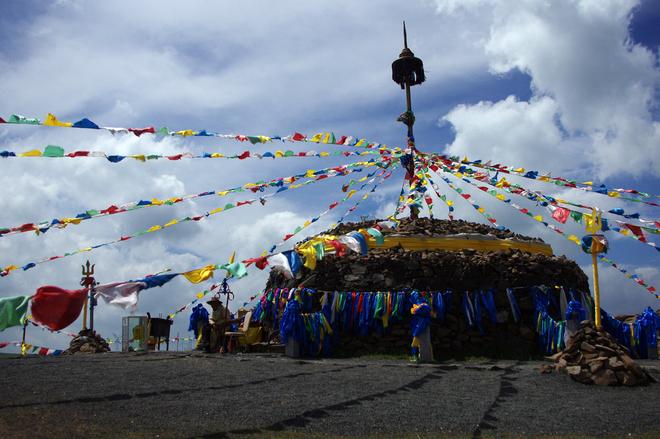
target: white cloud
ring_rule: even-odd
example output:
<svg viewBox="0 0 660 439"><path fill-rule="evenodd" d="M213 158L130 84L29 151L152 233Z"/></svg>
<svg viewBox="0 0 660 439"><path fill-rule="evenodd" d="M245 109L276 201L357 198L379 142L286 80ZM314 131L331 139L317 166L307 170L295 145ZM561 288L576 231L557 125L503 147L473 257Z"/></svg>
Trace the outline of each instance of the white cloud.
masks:
<svg viewBox="0 0 660 439"><path fill-rule="evenodd" d="M566 0L550 2L528 0L521 2L495 1L470 3L459 8L454 1L438 1L438 10L443 13L470 12L481 17L485 9L492 10L493 18L483 48L491 70L498 75L516 69L531 75L534 96L528 105L518 104L520 115L514 120L505 109L514 103L508 101L493 104L483 103L458 109L463 117L456 121L457 140L449 148L450 153L467 149L466 138L474 142L470 147L487 158L500 159L497 155L487 155L487 147L509 130L526 135L512 139L504 157L520 156L514 163L534 167L542 158L532 159L532 151L549 158L554 166L545 168L559 173L575 169L575 165L590 162L588 172L601 178L621 173L637 177L642 174L660 175L660 123L652 120L650 111L656 86L660 77L654 53L629 41L628 32L631 10L638 2L625 0L597 1ZM453 123L456 109L444 118ZM487 139L488 126L492 129L493 139ZM545 103L543 113L538 109L541 102ZM486 106L494 111L483 111ZM566 132L559 137L560 129Z"/></svg>

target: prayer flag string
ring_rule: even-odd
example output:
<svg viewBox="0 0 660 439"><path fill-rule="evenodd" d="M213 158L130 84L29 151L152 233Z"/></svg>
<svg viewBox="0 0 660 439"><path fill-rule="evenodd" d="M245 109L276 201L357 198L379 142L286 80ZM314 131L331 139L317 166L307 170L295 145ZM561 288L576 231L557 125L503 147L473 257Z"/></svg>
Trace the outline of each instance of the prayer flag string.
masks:
<svg viewBox="0 0 660 439"><path fill-rule="evenodd" d="M567 235L562 230L555 226L546 222L541 215L535 215L527 209L520 206L513 202L495 189L489 190L485 187L480 187L475 183L461 173L454 171L442 162L436 162L444 171L450 173L468 183L480 189L486 193L501 201L527 216L528 216L553 231L559 234L579 247L581 244L580 239L574 235ZM660 295L656 294L656 288L647 284L643 279L636 275L631 275L627 277L633 280L657 298L660 298ZM612 261L603 259L599 254L599 258L626 275L627 271L623 271ZM483 182L492 187L491 183ZM520 196L520 194L515 194Z"/></svg>
<svg viewBox="0 0 660 439"><path fill-rule="evenodd" d="M0 151L0 158L101 158L113 163L119 163L128 158L143 162L158 160L179 161L183 159L235 159L239 160L256 159L307 158L344 157L375 155L392 155L397 156L401 153L394 150L386 149L355 151L338 151L327 152L305 151L295 152L291 150L281 150L261 152L257 152L246 150L239 154L232 154L228 155L218 152L212 153L206 152L198 154L187 151L169 155L151 153L151 154L144 153L125 155L110 154L100 151L77 150L67 153L62 147L55 145L48 145L43 151L35 149L19 153L7 150Z"/></svg>
<svg viewBox="0 0 660 439"><path fill-rule="evenodd" d="M194 194L190 194L163 199L153 198L145 200L140 200L117 205L113 204L103 209L89 209L72 217L65 217L34 223L26 223L19 226L9 227L0 227L0 237L19 233L32 232L38 234L45 233L51 228L65 228L72 224L76 225L83 221L99 217L118 214L156 206L170 206L181 202L203 197L216 195L221 197L231 194L242 192L248 190L254 193L261 192L269 188L276 188L280 192L285 190L296 181L303 178L314 178L319 179L356 172L361 172L361 168L375 161L371 160L364 162L357 162L344 165L316 170L311 170L287 177L282 177L266 181L250 182L237 187L221 190L216 189Z"/></svg>
<svg viewBox="0 0 660 439"><path fill-rule="evenodd" d="M48 257L35 262L30 262L20 266L24 272L38 265L85 252L89 252L101 247L120 243L149 233L153 233L176 225L184 222L195 221L199 221L228 210L247 205L260 201L262 205L266 203L261 201L274 196L282 192L278 191L273 193L256 198L240 201L234 204L229 203L224 206L213 209L203 214L196 215L178 219L174 219L162 225L155 225L147 229L123 236L114 240L91 246L86 247L60 255ZM0 276L4 277L9 275L12 271L17 270L19 266L13 264L6 267L0 272ZM289 186L289 190L305 186L320 180L319 178L314 178L303 183ZM370 166L375 166L379 162L372 162L364 165L365 167Z"/></svg>
<svg viewBox="0 0 660 439"><path fill-rule="evenodd" d="M393 149L379 143L349 136L341 136L338 140L333 132L318 133L310 137L297 132L287 136L254 136L230 134L223 134L205 130L197 131L189 129L171 131L165 127L157 129L152 126L141 128L126 128L102 127L87 118L82 119L76 122L64 122L59 120L53 114L49 113L43 122L37 118L13 114L6 120L0 117L0 123L71 128L100 129L116 134L132 134L138 137L145 134L186 137L194 136L199 137L215 137L246 142L253 144L266 143L274 140L317 143L356 147L370 149ZM560 186L597 193L634 202L640 202L660 208L658 203L643 201L637 198L624 197L620 194L628 194L648 199L655 198L660 198L660 196L637 190L619 188L609 189L603 185L594 185L593 181L580 182L559 177L551 177L549 173L542 174L538 171L526 170L521 167L509 166L476 160L470 161L466 156L462 161L457 157L440 156L441 158L505 173L515 174L523 177L550 183Z"/></svg>

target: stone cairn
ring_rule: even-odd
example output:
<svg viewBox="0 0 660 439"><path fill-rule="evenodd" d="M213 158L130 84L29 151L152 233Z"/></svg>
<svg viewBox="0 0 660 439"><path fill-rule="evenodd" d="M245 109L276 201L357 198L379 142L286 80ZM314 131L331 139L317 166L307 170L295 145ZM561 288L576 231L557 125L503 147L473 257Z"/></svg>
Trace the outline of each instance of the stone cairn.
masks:
<svg viewBox="0 0 660 439"><path fill-rule="evenodd" d="M272 271L266 288L288 288L300 286L326 291L400 291L406 289L434 291L451 289L455 292L452 305L443 322L431 321L431 338L437 358L457 358L462 355L513 356L526 359L539 356L533 320L534 304L528 294L516 294L523 321L514 322L510 312L510 305L505 293L505 288L560 284L565 287L588 292L588 278L576 263L564 257L529 253L518 250L478 251L468 249L457 251L431 250L408 251L400 247L387 249L371 249L366 256L350 252L344 256L328 255L318 262L315 270L303 269L298 279L287 279L278 271ZM445 220L420 218L416 220L404 219L396 229L382 231L383 235L431 237L465 234L488 235L497 238L539 242L543 240L517 234L505 229L499 230L486 225L459 220ZM391 327L386 335L371 334L365 337L350 335L342 336L336 352L351 355L369 353L409 352L411 338L408 320ZM494 297L499 323L493 326L486 315L482 315L484 334L466 327L464 315L460 305L462 292L488 288L495 288ZM340 235L363 228L373 227L378 221L341 224L325 234Z"/></svg>
<svg viewBox="0 0 660 439"><path fill-rule="evenodd" d="M62 354L69 355L79 353L102 353L111 351L109 344L97 333L88 329L84 329L79 332L79 334L71 340L69 348Z"/></svg>
<svg viewBox="0 0 660 439"><path fill-rule="evenodd" d="M585 320L580 323L580 328L568 341L565 350L546 358L555 362L554 370L567 373L574 380L586 384L593 384L607 386L616 386L620 385L629 386L646 385L653 381L653 377L647 373L630 357L628 349L622 346L607 332L597 330L593 322ZM552 371L552 367L547 366L541 369L546 374Z"/></svg>

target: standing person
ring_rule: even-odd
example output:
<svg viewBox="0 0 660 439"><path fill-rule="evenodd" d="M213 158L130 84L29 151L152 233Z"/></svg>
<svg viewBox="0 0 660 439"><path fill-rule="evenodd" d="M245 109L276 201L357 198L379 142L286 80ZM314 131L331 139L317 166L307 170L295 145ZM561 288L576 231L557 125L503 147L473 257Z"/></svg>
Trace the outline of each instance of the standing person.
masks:
<svg viewBox="0 0 660 439"><path fill-rule="evenodd" d="M204 328L208 326L209 314L202 304L199 304L193 308L189 323L188 331L194 331L196 341L195 345L195 349L202 350L208 349L208 337L204 337Z"/></svg>

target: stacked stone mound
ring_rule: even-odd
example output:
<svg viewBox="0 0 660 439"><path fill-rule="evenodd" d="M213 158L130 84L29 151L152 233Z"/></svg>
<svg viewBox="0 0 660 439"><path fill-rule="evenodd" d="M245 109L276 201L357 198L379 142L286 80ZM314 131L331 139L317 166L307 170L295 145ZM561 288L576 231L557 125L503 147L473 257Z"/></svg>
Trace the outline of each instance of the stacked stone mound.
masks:
<svg viewBox="0 0 660 439"><path fill-rule="evenodd" d="M81 330L78 335L71 340L69 348L63 353L66 355L78 353L99 353L110 352L110 345L100 335L88 329L86 330Z"/></svg>
<svg viewBox="0 0 660 439"><path fill-rule="evenodd" d="M401 246L389 249L372 249L364 256L351 252L342 257L328 255L318 263L315 271L303 270L301 279L307 287L328 290L357 291L400 290L406 288L425 290L452 289L456 291L475 290L481 288L494 288L502 290L507 288L543 285L560 285L588 292L588 278L576 263L562 256L550 256L529 253L518 250L486 251L465 250L457 251L429 250L419 251L405 251ZM457 220L435 220L422 218L415 220L403 220L396 230L383 231L383 235L424 236L444 236L464 233L490 235L500 239L510 238L527 241L544 242L539 239L516 234L508 230L498 230L486 225ZM344 224L325 233L338 235L374 226L377 221ZM268 287L295 286L276 273L271 273Z"/></svg>
<svg viewBox="0 0 660 439"><path fill-rule="evenodd" d="M581 328L570 338L564 350L548 358L556 362L555 370L568 373L573 380L583 383L610 386L622 385L627 386L647 385L654 379L648 374L630 357L627 349L617 343L611 335L604 331L598 331L592 321L584 321L579 324Z"/></svg>
<svg viewBox="0 0 660 439"><path fill-rule="evenodd" d="M540 355L536 341L533 300L527 292L527 287L546 285L550 286L559 285L581 291L589 291L588 278L576 263L563 257L529 253L517 250L485 251L466 250L456 251L431 250L407 251L400 247L388 249L370 249L366 256L350 252L341 257L329 254L319 261L315 270L303 269L297 279L286 279L279 271L272 271L266 288L289 288L302 285L322 291L399 291L413 289L424 291L454 290L451 306L442 322L431 320L431 337L435 355L439 359L459 358L471 355L479 355L497 358L516 358L527 359ZM457 220L435 220L421 218L416 220L404 219L396 229L381 231L385 237L397 235L431 237L465 234L489 235L499 239L514 239L533 242L544 242L539 239L516 234L508 230L498 230L486 225ZM408 352L411 338L408 319L404 317L404 321L390 327L386 334L370 334L365 337L341 333L341 341L335 352L347 355L374 353ZM494 288L494 300L498 316L498 324L492 324L482 308L483 333L467 326L461 304L462 296L466 290L473 295L478 289ZM376 225L378 220L340 225L324 234L339 235ZM505 288L516 288L515 295L521 314L521 321L514 321Z"/></svg>

